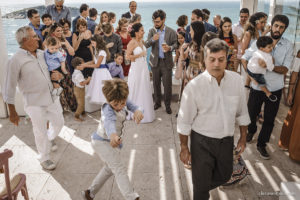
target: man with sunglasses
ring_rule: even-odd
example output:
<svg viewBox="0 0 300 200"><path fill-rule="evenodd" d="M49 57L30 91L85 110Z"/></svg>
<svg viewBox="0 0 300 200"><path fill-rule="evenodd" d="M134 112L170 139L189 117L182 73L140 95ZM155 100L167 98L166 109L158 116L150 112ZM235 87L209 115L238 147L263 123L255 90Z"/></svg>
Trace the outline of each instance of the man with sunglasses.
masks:
<svg viewBox="0 0 300 200"><path fill-rule="evenodd" d="M291 42L282 36L287 28L289 24L289 20L287 16L283 15L275 15L271 22L271 27L270 36L273 40L273 49L271 54L274 60L274 67L273 71L266 71L265 77L267 85L266 85L269 90L274 95L276 95L278 100L276 102L272 102L268 99L263 91L261 91L260 86L255 84L251 83L251 86L248 103L248 109L251 122L248 127L247 142L253 141L252 139L257 130L256 120L261 110L262 105L264 102L264 121L258 137L257 144L257 149L260 155L264 159L270 159L270 156L266 150L266 143L269 142L274 125L275 118L277 114L279 108L282 91L284 87L284 76L288 71L291 66L293 59L293 46ZM249 49L247 49L245 53L242 57L242 63L245 67L252 56L253 52L257 50L256 42L253 42Z"/></svg>
<svg viewBox="0 0 300 200"><path fill-rule="evenodd" d="M71 22L71 13L69 8L63 5L64 4L64 0L54 0L55 4L47 6L45 14L49 14L51 15L53 20L58 23L60 19L64 18Z"/></svg>

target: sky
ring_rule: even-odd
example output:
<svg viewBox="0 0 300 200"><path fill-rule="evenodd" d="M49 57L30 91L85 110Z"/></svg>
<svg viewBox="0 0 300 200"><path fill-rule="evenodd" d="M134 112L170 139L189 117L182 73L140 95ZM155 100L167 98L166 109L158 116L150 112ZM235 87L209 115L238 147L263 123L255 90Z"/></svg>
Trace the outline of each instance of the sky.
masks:
<svg viewBox="0 0 300 200"><path fill-rule="evenodd" d="M25 0L27 1L21 0L8 0L10 1L4 0L0 0L0 4L4 6L4 5L21 4L19 3L26 4L38 4L36 5L44 4L45 2L45 0ZM136 3L143 2L153 2L157 1L162 2L181 2L184 0L135 0L138 2ZM84 0L85 3L105 3L109 2L106 0ZM65 2L66 4L71 3L81 3L84 1L82 0L65 0ZM110 0L109 3L118 2L128 2L131 0ZM187 0L190 1L196 2L205 1L209 1L207 0ZM229 1L227 0L212 0L215 1ZM230 0L233 1L241 1L239 0Z"/></svg>

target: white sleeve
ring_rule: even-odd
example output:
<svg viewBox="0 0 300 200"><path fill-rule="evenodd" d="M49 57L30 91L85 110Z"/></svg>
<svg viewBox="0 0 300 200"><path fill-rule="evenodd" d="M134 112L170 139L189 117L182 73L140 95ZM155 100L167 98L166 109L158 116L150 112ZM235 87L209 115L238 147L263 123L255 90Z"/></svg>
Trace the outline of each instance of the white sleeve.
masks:
<svg viewBox="0 0 300 200"><path fill-rule="evenodd" d="M274 67L273 59L271 55L269 55L263 60L265 60L267 67L267 68L269 71L273 71Z"/></svg>
<svg viewBox="0 0 300 200"><path fill-rule="evenodd" d="M296 57L294 59L293 68L292 66L292 71L297 72L299 72L300 70L300 58Z"/></svg>
<svg viewBox="0 0 300 200"><path fill-rule="evenodd" d="M194 97L193 93L194 94L191 82L189 82L185 88L184 88L181 101L180 104L180 108L178 113L177 124L177 132L183 135L190 135L192 127L192 125L197 114L197 106Z"/></svg>
<svg viewBox="0 0 300 200"><path fill-rule="evenodd" d="M106 52L103 50L102 49L99 53L99 56L103 56L106 57Z"/></svg>

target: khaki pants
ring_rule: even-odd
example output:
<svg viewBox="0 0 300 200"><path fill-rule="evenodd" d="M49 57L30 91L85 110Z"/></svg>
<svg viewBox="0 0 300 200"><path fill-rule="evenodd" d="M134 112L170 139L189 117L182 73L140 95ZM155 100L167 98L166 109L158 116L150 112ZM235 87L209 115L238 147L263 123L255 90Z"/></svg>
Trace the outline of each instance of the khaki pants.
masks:
<svg viewBox="0 0 300 200"><path fill-rule="evenodd" d="M119 188L123 197L127 200L134 200L140 196L134 191L134 190L129 180L126 167L122 164L121 159L120 149L111 147L109 142L105 141L97 140L92 140L92 144L93 148L98 155L104 163L103 167L93 181L92 185L89 188L91 194L96 195L97 193L108 179L113 175L114 175Z"/></svg>
<svg viewBox="0 0 300 200"><path fill-rule="evenodd" d="M77 102L77 108L75 113L75 117L79 117L84 111L85 105L85 88L81 88L74 86L74 92Z"/></svg>

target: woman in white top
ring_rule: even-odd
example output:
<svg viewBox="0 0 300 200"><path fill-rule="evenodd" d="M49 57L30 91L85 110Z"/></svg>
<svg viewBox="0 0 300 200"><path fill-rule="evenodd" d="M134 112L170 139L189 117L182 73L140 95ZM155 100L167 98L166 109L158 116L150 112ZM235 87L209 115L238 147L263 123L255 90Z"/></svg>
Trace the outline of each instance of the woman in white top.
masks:
<svg viewBox="0 0 300 200"><path fill-rule="evenodd" d="M102 104L106 102L106 100L102 92L103 83L103 80L111 80L112 78L108 70L108 66L106 64L106 59L110 57L110 53L106 47L106 43L100 35L95 35L91 38L92 42L92 45L94 49L94 58L95 64L92 64L86 63L82 65L82 68L96 68L93 73L92 76L90 83L88 86L87 91L87 97L89 98L89 102L95 104Z"/></svg>
<svg viewBox="0 0 300 200"><path fill-rule="evenodd" d="M128 79L129 93L128 99L132 101L136 105L142 108L144 112L144 118L140 123L147 123L152 122L155 118L154 108L153 104L152 91L149 72L147 63L146 58L146 49L143 43L144 28L143 28L142 24L138 23L133 25L130 34L133 39L128 43L126 56L127 55L127 60L131 60L131 67L129 71ZM133 116L129 116L130 119Z"/></svg>

